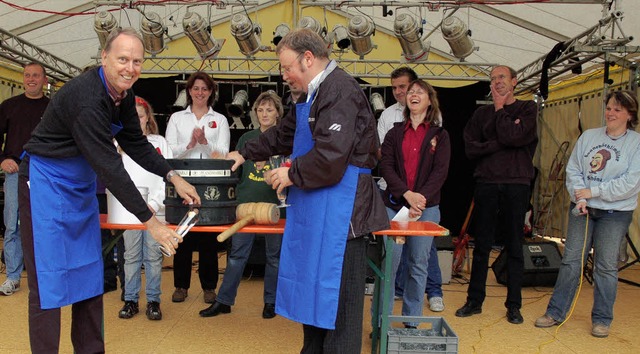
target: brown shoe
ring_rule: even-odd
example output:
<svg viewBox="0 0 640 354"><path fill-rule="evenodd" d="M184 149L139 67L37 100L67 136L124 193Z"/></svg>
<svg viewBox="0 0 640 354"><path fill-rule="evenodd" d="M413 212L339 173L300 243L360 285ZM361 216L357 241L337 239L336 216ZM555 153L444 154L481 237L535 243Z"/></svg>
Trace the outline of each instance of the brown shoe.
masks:
<svg viewBox="0 0 640 354"><path fill-rule="evenodd" d="M215 301L216 297L216 293L215 290L211 290L205 289L203 290L204 296L204 302L210 304L211 304Z"/></svg>
<svg viewBox="0 0 640 354"><path fill-rule="evenodd" d="M609 326L602 324L596 323L592 325L592 330L591 332L592 336L599 338L603 338L608 337L609 333Z"/></svg>
<svg viewBox="0 0 640 354"><path fill-rule="evenodd" d="M172 302L184 302L186 298L188 295L188 289L178 288L176 288L172 296Z"/></svg>
<svg viewBox="0 0 640 354"><path fill-rule="evenodd" d="M535 323L535 327L542 328L546 328L554 326L560 323L557 323L559 322L553 319L553 318L546 314L536 319Z"/></svg>

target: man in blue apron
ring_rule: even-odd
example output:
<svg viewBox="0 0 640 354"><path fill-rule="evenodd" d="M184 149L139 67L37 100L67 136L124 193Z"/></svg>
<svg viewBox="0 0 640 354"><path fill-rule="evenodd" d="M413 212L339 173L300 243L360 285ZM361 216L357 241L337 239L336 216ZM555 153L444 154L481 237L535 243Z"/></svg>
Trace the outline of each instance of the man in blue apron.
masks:
<svg viewBox="0 0 640 354"><path fill-rule="evenodd" d="M259 138L247 143L243 149L229 154L228 158L235 160L234 170L247 158L256 161L266 160L271 155L292 155L292 166L275 169L265 177L274 189L288 188L286 225L282 245L276 300L276 313L303 324L304 338L302 353L360 353L361 349L366 263L366 235L389 226L382 200L369 170L376 165L376 153L379 146L374 115L364 94L356 80L337 67L336 62L329 59L327 44L319 35L307 29L300 29L291 32L281 40L276 51L280 60L283 77L293 89L298 89L304 92L298 103L276 127L265 132Z"/></svg>
<svg viewBox="0 0 640 354"><path fill-rule="evenodd" d="M139 218L158 242L173 253L180 239L178 235L155 218L124 168L121 157L112 142L114 137L126 153L147 170L162 176L174 184L179 195L190 203L201 203L195 188L175 173L142 134L131 87L139 77L144 54L142 40L134 29L115 29L110 35L102 52L102 66L88 71L65 84L52 99L40 123L25 146L25 152L19 171L19 201L25 264L28 273L29 297L29 326L31 350L35 353L58 353L60 333L60 306L72 305L71 339L76 353L99 353L105 350L102 336L103 310L103 272L98 205L96 197L96 174L127 209Z"/></svg>

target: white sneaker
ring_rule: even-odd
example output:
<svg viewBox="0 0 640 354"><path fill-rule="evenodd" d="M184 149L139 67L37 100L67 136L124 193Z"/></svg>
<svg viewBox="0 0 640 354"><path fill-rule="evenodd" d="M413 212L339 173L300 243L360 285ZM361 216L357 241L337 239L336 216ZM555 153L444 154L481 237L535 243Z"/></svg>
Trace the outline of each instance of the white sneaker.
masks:
<svg viewBox="0 0 640 354"><path fill-rule="evenodd" d="M12 294L20 289L20 281L13 281L9 279L7 279L0 287L0 294L2 294L8 296L12 295Z"/></svg>
<svg viewBox="0 0 640 354"><path fill-rule="evenodd" d="M429 299L429 306L431 311L436 312L440 312L444 311L445 307L444 305L443 298L441 297L433 297Z"/></svg>

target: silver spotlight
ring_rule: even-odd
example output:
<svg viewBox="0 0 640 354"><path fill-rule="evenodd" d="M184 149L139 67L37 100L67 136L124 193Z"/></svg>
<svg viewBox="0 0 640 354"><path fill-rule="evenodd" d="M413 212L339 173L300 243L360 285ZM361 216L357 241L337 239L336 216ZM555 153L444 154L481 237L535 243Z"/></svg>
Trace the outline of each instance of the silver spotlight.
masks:
<svg viewBox="0 0 640 354"><path fill-rule="evenodd" d="M260 41L261 27L255 24L244 14L235 14L231 20L231 33L237 42L240 50L245 56L250 56L260 50L261 45Z"/></svg>
<svg viewBox="0 0 640 354"><path fill-rule="evenodd" d="M290 32L290 27L286 24L283 23L278 25L275 29L273 33L274 34L273 39L273 44L277 46L280 41L284 36Z"/></svg>
<svg viewBox="0 0 640 354"><path fill-rule="evenodd" d="M209 31L207 23L197 13L187 12L183 19L183 28L185 33L192 42L202 59L205 59L211 57L215 57L220 50L225 40L215 40Z"/></svg>
<svg viewBox="0 0 640 354"><path fill-rule="evenodd" d="M348 32L351 42L352 51L361 57L369 53L373 48L373 44L371 38L375 28L373 24L364 16L360 15L356 15L349 21Z"/></svg>
<svg viewBox="0 0 640 354"><path fill-rule="evenodd" d="M385 105L384 100L381 94L379 93L372 93L370 97L370 102L375 116L377 120L385 109Z"/></svg>
<svg viewBox="0 0 640 354"><path fill-rule="evenodd" d="M157 54L163 51L164 47L164 40L163 36L166 30L159 15L154 12L149 12L142 15L140 26L144 44L145 51L153 55Z"/></svg>
<svg viewBox="0 0 640 354"><path fill-rule="evenodd" d="M322 37L329 46L331 46L333 39L333 34L327 34L327 28L322 26L319 21L312 17L306 16L301 18L298 24L298 28L307 28L315 32Z"/></svg>
<svg viewBox="0 0 640 354"><path fill-rule="evenodd" d="M400 43L404 56L407 61L415 61L424 57L429 52L429 46L424 43L421 38L420 28L415 18L409 14L403 13L404 14L397 15L394 22L394 32Z"/></svg>
<svg viewBox="0 0 640 354"><path fill-rule="evenodd" d="M448 43L451 49L453 54L456 58L463 59L471 54L474 49L474 42L470 37L467 25L460 19L454 16L450 16L443 20L441 27L442 34L444 38Z"/></svg>
<svg viewBox="0 0 640 354"><path fill-rule="evenodd" d="M334 27L332 31L333 32L335 41L337 45L340 49L344 50L350 47L351 43L351 39L349 38L349 34L347 28L342 25L339 24L335 26Z"/></svg>
<svg viewBox="0 0 640 354"><path fill-rule="evenodd" d="M186 89L182 89L178 94L178 95L174 103L173 104L174 107L180 107L181 109L185 109L187 105L187 94Z"/></svg>
<svg viewBox="0 0 640 354"><path fill-rule="evenodd" d="M107 39L111 31L118 27L118 24L114 16L110 12L104 11L99 11L94 17L94 29L98 37L100 44L100 48L104 49Z"/></svg>
<svg viewBox="0 0 640 354"><path fill-rule="evenodd" d="M231 104L228 105L227 110L228 114L232 117L243 117L245 113L245 109L248 105L248 92L244 90L240 90L235 93Z"/></svg>

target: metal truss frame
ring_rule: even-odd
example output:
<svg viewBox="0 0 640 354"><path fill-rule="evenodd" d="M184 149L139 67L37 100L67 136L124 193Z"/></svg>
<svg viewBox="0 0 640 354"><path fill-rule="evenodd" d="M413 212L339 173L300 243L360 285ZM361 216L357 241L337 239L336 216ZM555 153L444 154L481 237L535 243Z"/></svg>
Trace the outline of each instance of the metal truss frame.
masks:
<svg viewBox="0 0 640 354"><path fill-rule="evenodd" d="M341 67L352 76L364 79L372 79L387 78L394 69L401 65L409 66L417 72L421 78L431 80L487 81L489 81L488 74L495 64L436 61L409 63L401 61L375 60L347 60L338 58L336 60ZM199 70L206 72L212 75L219 75L248 77L277 77L281 76L278 58L271 58L221 57L203 62L192 57L150 57L145 59L145 68L142 74L178 74L189 73Z"/></svg>
<svg viewBox="0 0 640 354"><path fill-rule="evenodd" d="M583 64L597 60L606 51L590 51L584 52L580 50L585 47L598 46L602 48L623 46L634 38L625 36L621 26L620 21L623 16L622 12L617 11L600 20L599 23L564 43L564 50L556 60L552 61L548 67L548 73L549 83L553 82L553 79L560 80L561 75ZM518 87L515 92L516 95L531 93L535 92L539 84L543 70L543 65L546 58L546 54L518 71ZM620 58L614 59L622 65L630 66L632 64ZM621 34L615 38L617 31Z"/></svg>
<svg viewBox="0 0 640 354"><path fill-rule="evenodd" d="M46 51L33 44L26 41L0 28L0 56L12 62L24 65L30 62L36 62L44 66L47 70L47 75L59 81L65 82L78 75L83 71L81 69Z"/></svg>

